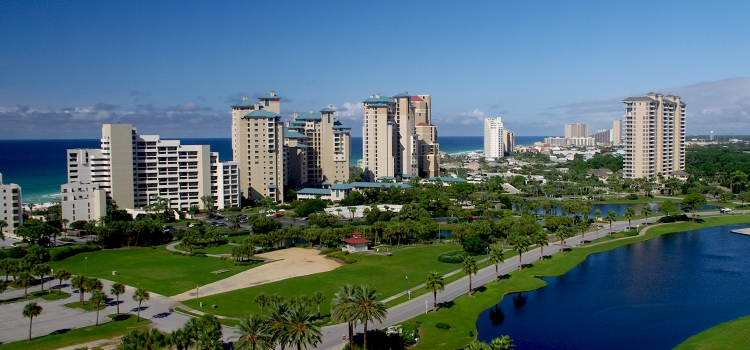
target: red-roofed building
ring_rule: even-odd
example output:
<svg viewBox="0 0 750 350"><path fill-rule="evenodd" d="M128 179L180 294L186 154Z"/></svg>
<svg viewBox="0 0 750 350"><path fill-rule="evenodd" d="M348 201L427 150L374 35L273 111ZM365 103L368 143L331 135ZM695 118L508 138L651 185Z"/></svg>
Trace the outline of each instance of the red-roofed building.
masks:
<svg viewBox="0 0 750 350"><path fill-rule="evenodd" d="M410 99L411 102L423 102L424 100L418 96L411 96Z"/></svg>
<svg viewBox="0 0 750 350"><path fill-rule="evenodd" d="M369 250L368 245L371 241L362 237L362 234L359 232L355 232L351 235L354 237L350 238L344 239L344 242L348 245L344 248L342 248L343 251L347 251L351 253L365 251Z"/></svg>

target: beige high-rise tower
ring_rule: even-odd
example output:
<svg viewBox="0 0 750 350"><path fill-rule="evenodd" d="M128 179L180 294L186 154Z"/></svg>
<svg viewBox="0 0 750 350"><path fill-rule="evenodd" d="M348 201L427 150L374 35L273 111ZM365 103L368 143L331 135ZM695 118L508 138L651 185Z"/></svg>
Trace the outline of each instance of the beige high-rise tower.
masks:
<svg viewBox="0 0 750 350"><path fill-rule="evenodd" d="M613 144L621 144L622 142L622 120L617 119L619 120L614 120L613 125L612 133L612 137L611 139Z"/></svg>
<svg viewBox="0 0 750 350"><path fill-rule="evenodd" d="M283 202L284 161L283 124L280 119L280 98L272 90L270 93L259 97L259 102L250 102L246 97L239 103L232 106L232 137L233 159L240 163L240 186L243 197L250 199L258 199L269 196L278 202Z"/></svg>
<svg viewBox="0 0 750 350"><path fill-rule="evenodd" d="M412 96L407 93L401 93L391 98L383 97L378 94L370 96L364 103L363 143L363 162L364 176L367 181L374 181L381 177L390 177L437 176L439 167L439 146L437 142L437 128L430 124L431 112L431 99L429 95Z"/></svg>
<svg viewBox="0 0 750 350"><path fill-rule="evenodd" d="M666 176L677 170L685 170L685 140L686 106L678 96L650 93L643 97L630 97L623 100L625 107L625 135L623 139L625 146L625 156L623 172L625 178L654 178L660 173Z"/></svg>

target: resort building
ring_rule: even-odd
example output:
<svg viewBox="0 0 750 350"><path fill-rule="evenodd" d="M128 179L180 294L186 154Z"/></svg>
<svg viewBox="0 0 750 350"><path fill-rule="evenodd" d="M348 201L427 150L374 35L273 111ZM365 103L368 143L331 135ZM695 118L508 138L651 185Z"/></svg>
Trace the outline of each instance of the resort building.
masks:
<svg viewBox="0 0 750 350"><path fill-rule="evenodd" d="M601 144L599 145L607 144L611 143L612 139L612 135L613 131L609 129L605 129L601 130L598 130L593 134L590 135L594 140L596 144Z"/></svg>
<svg viewBox="0 0 750 350"><path fill-rule="evenodd" d="M484 125L484 153L485 157L499 158L504 156L505 152L505 141L503 124L500 116L496 118L486 118Z"/></svg>
<svg viewBox="0 0 750 350"><path fill-rule="evenodd" d="M587 137L589 136L588 131L588 124L565 124L565 138L572 138Z"/></svg>
<svg viewBox="0 0 750 350"><path fill-rule="evenodd" d="M625 107L625 135L623 141L625 145L625 155L623 173L624 178L655 178L659 173L667 177L676 171L685 169L685 142L686 104L677 96L650 93L643 97L630 97L623 100Z"/></svg>
<svg viewBox="0 0 750 350"><path fill-rule="evenodd" d="M363 144L363 163L364 177L366 181L372 181L383 176L401 177L408 176L424 176L439 173L439 146L437 140L437 128L431 124L431 95L422 95L412 96L407 93L402 93L389 98L380 96L380 94L372 95L364 101Z"/></svg>
<svg viewBox="0 0 750 350"><path fill-rule="evenodd" d="M622 143L622 120L614 120L613 125L611 142L614 144L618 145Z"/></svg>
<svg viewBox="0 0 750 350"><path fill-rule="evenodd" d="M97 219L105 214L108 200L113 200L120 209L138 210L150 205L156 197L168 200L171 209L186 210L193 205L204 207L200 197L209 196L214 198L216 208L239 206L239 170L237 162L219 162L219 153L211 152L209 145L182 145L179 140L161 140L158 135L140 135L130 124L104 124L100 149L67 149L67 163L68 183L61 186L62 217L71 221Z"/></svg>
<svg viewBox="0 0 750 350"><path fill-rule="evenodd" d="M287 124L284 134L286 178L284 182L289 188L298 188L302 186L312 186L326 184L344 183L349 180L349 164L351 148L351 127L343 125L340 120L334 117L334 110L330 106L316 113L310 109L309 113L299 114L295 112L293 121Z"/></svg>
<svg viewBox="0 0 750 350"><path fill-rule="evenodd" d="M503 129L503 140L504 152L506 155L510 155L513 151L515 148L515 137L514 133L504 128Z"/></svg>
<svg viewBox="0 0 750 350"><path fill-rule="evenodd" d="M283 202L284 173L284 126L281 121L280 108L280 98L273 92L259 97L259 102L250 102L245 95L242 101L232 106L232 138L233 160L239 164L240 174L240 189L242 196L248 199L259 199L265 197L269 197L279 202Z"/></svg>
<svg viewBox="0 0 750 350"><path fill-rule="evenodd" d="M1 232L4 234L8 234L15 235L17 228L23 225L23 215L22 192L21 188L19 185L12 183L3 183L2 175L0 172L0 220L4 221L7 226L3 227L0 227Z"/></svg>

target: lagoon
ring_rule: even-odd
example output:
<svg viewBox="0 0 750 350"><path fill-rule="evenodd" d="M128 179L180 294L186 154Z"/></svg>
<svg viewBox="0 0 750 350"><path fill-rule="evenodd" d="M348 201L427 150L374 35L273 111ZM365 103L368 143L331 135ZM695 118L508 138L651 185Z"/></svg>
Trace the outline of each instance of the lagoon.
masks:
<svg viewBox="0 0 750 350"><path fill-rule="evenodd" d="M605 218L609 210L613 210L618 216L624 216L628 207L632 207L635 211L636 215L640 215L642 208L648 205L651 210L652 214L656 213L659 207L660 203L638 203L634 204L593 204L591 214L590 212L589 217L593 217L593 213L597 210L601 211ZM719 207L712 205L704 205L698 210L718 210ZM554 215L560 216L565 214L562 211L561 206L557 206L554 210ZM543 209L531 213L541 214L545 214ZM677 212L680 212L679 207L680 209L679 203L676 202Z"/></svg>
<svg viewBox="0 0 750 350"><path fill-rule="evenodd" d="M750 237L731 233L731 229L743 227L748 225L731 225L678 233L666 234L647 241L634 243L605 252L590 255L580 264L562 276L543 279L549 284L545 287L531 292L508 295L499 304L481 313L476 323L480 340L488 342L493 338L506 334L513 338L518 349L630 349L634 348L671 349L689 337L720 323L750 314L750 261L747 257L750 250Z"/></svg>

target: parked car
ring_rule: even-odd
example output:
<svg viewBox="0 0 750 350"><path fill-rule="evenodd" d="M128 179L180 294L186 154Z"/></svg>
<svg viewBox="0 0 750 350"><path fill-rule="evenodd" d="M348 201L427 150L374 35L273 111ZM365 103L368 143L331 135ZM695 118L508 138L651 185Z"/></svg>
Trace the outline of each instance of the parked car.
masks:
<svg viewBox="0 0 750 350"><path fill-rule="evenodd" d="M725 214L731 213L732 211L732 209L728 208L721 208L720 211L720 213Z"/></svg>
<svg viewBox="0 0 750 350"><path fill-rule="evenodd" d="M282 213L278 213L274 214L274 217L279 218L279 217L283 217L285 215Z"/></svg>

